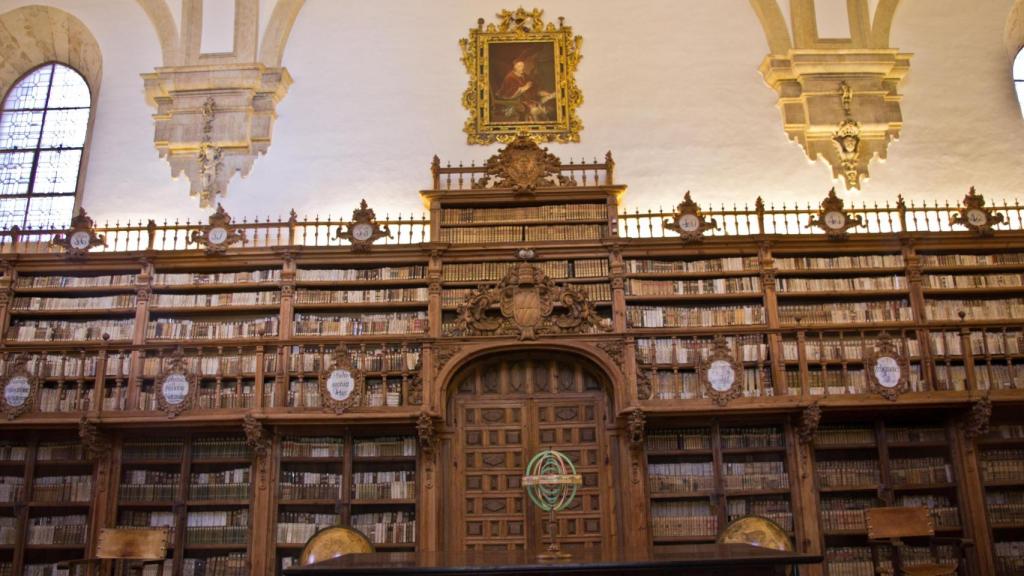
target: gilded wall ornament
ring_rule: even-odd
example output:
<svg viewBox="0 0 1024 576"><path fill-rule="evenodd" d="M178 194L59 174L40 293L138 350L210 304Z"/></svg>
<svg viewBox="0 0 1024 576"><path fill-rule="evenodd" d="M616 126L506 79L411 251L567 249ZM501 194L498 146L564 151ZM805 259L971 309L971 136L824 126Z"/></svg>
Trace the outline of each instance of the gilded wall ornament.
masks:
<svg viewBox="0 0 1024 576"><path fill-rule="evenodd" d="M897 348L894 342L888 333L883 332L879 337L874 349L869 352L865 367L867 372L869 389L887 400L894 401L901 395L910 390L908 375L910 371L909 361Z"/></svg>
<svg viewBox="0 0 1024 576"><path fill-rule="evenodd" d="M533 140L524 134L520 134L496 154L490 157L485 164L485 175L473 182L472 186L477 189L494 188L509 188L515 193L532 193L538 187L574 186L576 182L561 173L561 160L549 152L547 148L542 148Z"/></svg>
<svg viewBox="0 0 1024 576"><path fill-rule="evenodd" d="M38 386L38 380L27 368L27 357L20 355L13 359L9 365L3 379L2 394L0 398L0 411L9 419L14 419L31 410L35 402Z"/></svg>
<svg viewBox="0 0 1024 576"><path fill-rule="evenodd" d="M980 236L989 236L995 233L994 226L1005 223L1006 219L1003 213L993 213L991 209L985 206L986 201L983 195L977 193L973 185L965 197L958 213L952 215L950 221L951 225L961 225Z"/></svg>
<svg viewBox="0 0 1024 576"><path fill-rule="evenodd" d="M67 256L72 258L83 257L94 247L106 245L104 236L95 233L95 224L92 218L88 216L84 209L80 207L77 215L72 218L70 227L64 234L59 233L51 240L51 244L64 248Z"/></svg>
<svg viewBox="0 0 1024 576"><path fill-rule="evenodd" d="M183 349L179 346L170 356L169 361L156 379L158 409L164 412L168 418L174 418L193 406L197 393L198 383L194 375L189 373L184 357Z"/></svg>
<svg viewBox="0 0 1024 576"><path fill-rule="evenodd" d="M364 198L358 208L353 211L352 221L339 226L336 233L337 238L350 241L353 251L368 251L376 240L384 237L391 238L391 233L387 225L381 226L376 220L375 212L369 208Z"/></svg>
<svg viewBox="0 0 1024 576"><path fill-rule="evenodd" d="M518 262L499 283L489 286L484 285L470 293L458 308L457 333L467 336L489 334L505 335L510 334L516 335L520 340L532 340L543 334L582 333L592 328L603 331L610 329L586 294L572 285L557 285L539 268L527 262ZM496 315L493 308L499 309Z"/></svg>
<svg viewBox="0 0 1024 576"><path fill-rule="evenodd" d="M208 225L198 230L192 230L189 242L205 247L207 254L214 255L224 254L231 245L245 242L244 232L239 228L233 227L231 217L224 209L218 202L217 209L208 219Z"/></svg>
<svg viewBox="0 0 1024 576"><path fill-rule="evenodd" d="M339 414L350 408L360 404L364 390L364 374L352 364L347 347L339 344L332 357L329 367L319 375L319 390L321 398L321 405L326 409Z"/></svg>
<svg viewBox="0 0 1024 576"><path fill-rule="evenodd" d="M844 207L844 201L837 195L834 186L829 192L826 198L821 202L819 213L808 221L808 225L817 227L825 231L829 239L836 240L847 239L849 229L863 226L864 222L862 216L852 216Z"/></svg>
<svg viewBox="0 0 1024 576"><path fill-rule="evenodd" d="M692 200L691 193L687 191L682 202L676 208L672 219L663 221L663 228L679 233L684 242L701 242L706 231L718 229L718 225L715 219L708 220L702 213L698 204Z"/></svg>
<svg viewBox="0 0 1024 576"><path fill-rule="evenodd" d="M522 133L535 141L578 142L582 124L575 111L583 102L583 95L576 83L575 75L581 56L582 37L573 35L571 27L565 26L562 18L558 18L558 25L543 22L543 10L526 11L521 7L515 10L502 10L498 15L499 22L485 25L485 19L479 18L476 28L469 30L469 37L460 40L461 60L469 75L469 83L462 97L462 104L470 113L464 127L469 144L508 143Z"/></svg>
<svg viewBox="0 0 1024 576"><path fill-rule="evenodd" d="M719 406L725 406L729 401L742 396L744 372L742 364L736 360L734 355L725 338L719 335L715 339L708 358L700 364L699 378L706 395Z"/></svg>

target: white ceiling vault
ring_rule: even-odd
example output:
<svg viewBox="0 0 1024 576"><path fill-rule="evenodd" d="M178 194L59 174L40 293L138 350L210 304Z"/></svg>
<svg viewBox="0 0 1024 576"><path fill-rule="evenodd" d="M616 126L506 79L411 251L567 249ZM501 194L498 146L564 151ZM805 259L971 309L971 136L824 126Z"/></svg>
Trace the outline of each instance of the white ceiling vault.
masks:
<svg viewBox="0 0 1024 576"><path fill-rule="evenodd" d="M644 209L675 205L688 189L699 203L751 204L760 195L769 203L818 202L834 183L830 166L809 161L800 146L787 139L776 104L779 97L763 80L757 68L769 51L765 34L749 0L632 0L626 4L577 0L546 0L524 8L541 7L549 21L561 16L584 39L577 81L583 93L581 143L549 146L564 159L615 154L617 178L630 186L624 203ZM494 0L438 0L429 2L306 0L294 23L281 63L295 80L278 108L271 146L245 179L234 178L223 204L236 218L285 215L294 207L300 214L347 215L364 196L380 215L422 210L417 192L429 183L429 160L434 154L454 162L484 161L497 147L468 146L462 128L466 115L459 99L467 82L457 43L481 16L491 22L498 11L520 5ZM851 197L856 201L931 200L958 202L971 184L991 198L1014 197L1023 187L1024 125L1011 78L1007 22L1014 0L976 0L967 11L963 0L901 0L894 21L889 45L913 56L901 88L903 125L899 141L889 145L887 161L871 163L870 179ZM207 213L188 197L188 181L172 181L153 144L153 111L145 102L141 75L164 65L160 37L138 0L0 0L0 13L29 4L44 4L69 12L87 26L103 51L103 76L89 158L84 204L97 219L197 218ZM845 0L818 0L815 6L817 24L824 30L843 30ZM258 2L261 36L276 1ZM166 1L172 23L181 23L180 0ZM785 19L793 19L789 0L778 0ZM872 20L881 2L868 0Z"/></svg>

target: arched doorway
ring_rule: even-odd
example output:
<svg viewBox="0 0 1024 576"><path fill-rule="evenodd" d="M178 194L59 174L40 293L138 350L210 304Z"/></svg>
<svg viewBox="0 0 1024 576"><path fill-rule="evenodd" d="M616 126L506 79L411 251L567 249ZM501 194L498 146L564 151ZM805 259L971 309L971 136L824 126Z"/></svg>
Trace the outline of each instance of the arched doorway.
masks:
<svg viewBox="0 0 1024 576"><path fill-rule="evenodd" d="M571 507L559 515L559 540L564 550L605 546L610 551L616 544L614 481L614 454L607 378L589 361L569 354L538 351L527 351L486 357L460 368L451 382L446 422L450 440L446 451L449 471L445 502L446 548L462 550L525 550L530 553L540 552L548 541L546 517L531 505L520 483L525 465L537 450L553 448L570 456L584 480Z"/></svg>

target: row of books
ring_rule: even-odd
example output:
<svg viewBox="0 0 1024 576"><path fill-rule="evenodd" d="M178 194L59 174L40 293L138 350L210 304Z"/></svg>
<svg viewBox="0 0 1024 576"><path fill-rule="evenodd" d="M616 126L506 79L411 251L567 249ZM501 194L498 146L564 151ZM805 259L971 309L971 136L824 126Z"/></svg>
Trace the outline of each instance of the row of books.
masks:
<svg viewBox="0 0 1024 576"><path fill-rule="evenodd" d="M7 503L15 502L21 499L22 494L24 487L24 478L21 476L0 476L0 502Z"/></svg>
<svg viewBox="0 0 1024 576"><path fill-rule="evenodd" d="M865 546L859 547L852 547L848 546L834 547L830 546L825 551L825 562L829 576L876 576L871 548Z"/></svg>
<svg viewBox="0 0 1024 576"><path fill-rule="evenodd" d="M339 269L301 268L296 270L296 280L300 282L327 282L336 281L343 282L366 281L407 280L425 278L427 273L427 265L411 265L405 266L371 268Z"/></svg>
<svg viewBox="0 0 1024 576"><path fill-rule="evenodd" d="M758 256L748 257L731 257L711 259L689 260L666 260L626 259L624 263L626 272L632 274L702 273L725 272L756 271L760 266Z"/></svg>
<svg viewBox="0 0 1024 576"><path fill-rule="evenodd" d="M47 297L14 297L11 306L12 310L26 311L99 310L134 308L136 303L136 294L117 294L116 295L69 298Z"/></svg>
<svg viewBox="0 0 1024 576"><path fill-rule="evenodd" d="M608 207L604 204L568 204L491 208L446 208L441 211L442 224L455 224L484 223L502 221L512 221L525 222L551 220L566 221L604 219L608 219Z"/></svg>
<svg viewBox="0 0 1024 576"><path fill-rule="evenodd" d="M268 269L266 270L255 270L232 272L200 273L158 273L153 275L152 284L156 286L210 285L226 285L253 284L277 282L281 280L281 269Z"/></svg>
<svg viewBox="0 0 1024 576"><path fill-rule="evenodd" d="M91 378L96 375L98 356L91 354L68 354L53 353L49 354L31 354L18 358L25 361L25 367L28 372L39 378L57 380L70 379ZM14 361L14 357L9 357L0 363L0 370L6 371ZM110 358L108 358L108 375L110 371Z"/></svg>
<svg viewBox="0 0 1024 576"><path fill-rule="evenodd" d="M1024 572L1024 541L1004 541L994 543L994 549L996 562L997 576L1016 576Z"/></svg>
<svg viewBox="0 0 1024 576"><path fill-rule="evenodd" d="M248 541L249 510L242 509L223 511L216 510L198 511L189 511L186 518L186 544L244 544Z"/></svg>
<svg viewBox="0 0 1024 576"><path fill-rule="evenodd" d="M939 442L943 443L948 441L945 428L939 427L905 427L891 426L886 429L886 437L889 442L908 443L926 443Z"/></svg>
<svg viewBox="0 0 1024 576"><path fill-rule="evenodd" d="M303 544L319 530L327 527L341 525L341 516L337 514L281 511L278 516L277 527L277 544Z"/></svg>
<svg viewBox="0 0 1024 576"><path fill-rule="evenodd" d="M342 475L337 473L282 470L280 474L279 495L282 500L329 499L340 499L341 488L343 481Z"/></svg>
<svg viewBox="0 0 1024 576"><path fill-rule="evenodd" d="M209 308L239 306L275 305L280 304L280 291L273 291L257 291L226 293L199 293L195 294L163 293L156 293L151 299L151 308Z"/></svg>
<svg viewBox="0 0 1024 576"><path fill-rule="evenodd" d="M927 318L931 320L959 320L961 311L965 314L967 320L1002 320L1021 317L1024 313L1024 298L1014 298L1010 299L978 300L927 300L925 310Z"/></svg>
<svg viewBox="0 0 1024 576"><path fill-rule="evenodd" d="M195 500L244 500L249 498L251 477L250 469L246 467L214 472L193 473L190 478L189 498Z"/></svg>
<svg viewBox="0 0 1024 576"><path fill-rule="evenodd" d="M0 516L0 545L7 546L14 545L16 541L18 520L15 516Z"/></svg>
<svg viewBox="0 0 1024 576"><path fill-rule="evenodd" d="M389 511L383 512L352 514L351 521L353 528L360 531L374 544L409 543L416 543L416 524L414 514L406 511Z"/></svg>
<svg viewBox="0 0 1024 576"><path fill-rule="evenodd" d="M648 463L648 470L649 488L652 493L665 494L686 494L691 492L710 491L714 489L714 483L713 466L711 462L674 462L672 463Z"/></svg>
<svg viewBox="0 0 1024 576"><path fill-rule="evenodd" d="M937 528L956 528L960 526L959 510L947 496L939 494L903 494L896 498L895 505L899 507L927 508Z"/></svg>
<svg viewBox="0 0 1024 576"><path fill-rule="evenodd" d="M415 471L409 470L399 470L395 471L369 471L353 473L353 500L388 500L411 499L416 497Z"/></svg>
<svg viewBox="0 0 1024 576"><path fill-rule="evenodd" d="M349 335L354 336L384 334L422 334L428 331L428 314L424 311L418 312L402 312L356 315L357 316L302 314L295 314L294 333L301 336L332 335Z"/></svg>
<svg viewBox="0 0 1024 576"><path fill-rule="evenodd" d="M711 439L710 428L692 428L690 429L660 430L652 431L646 435L645 444L648 451L705 450L711 449Z"/></svg>
<svg viewBox="0 0 1024 576"><path fill-rule="evenodd" d="M726 506L727 512L727 518L730 522L736 519L751 515L763 517L773 521L787 532L793 532L793 516L789 500L784 498L754 498L732 497L727 500Z"/></svg>
<svg viewBox="0 0 1024 576"><path fill-rule="evenodd" d="M52 503L89 502L92 498L92 475L65 475L63 476L41 476L35 478L33 488L32 495L33 501Z"/></svg>
<svg viewBox="0 0 1024 576"><path fill-rule="evenodd" d="M867 530L865 509L880 506L879 500L875 496L861 495L846 495L824 494L821 496L820 513L822 526L825 531Z"/></svg>
<svg viewBox="0 0 1024 576"><path fill-rule="evenodd" d="M354 442L354 453L356 457L381 457L416 456L417 445L416 438L411 436L404 437L383 437L372 439L356 439Z"/></svg>
<svg viewBox="0 0 1024 576"><path fill-rule="evenodd" d="M253 386L248 384L241 387L238 391L233 384L227 383L218 392L214 386L201 386L197 391L195 407L201 409L207 409L222 408L226 409L243 408L255 408L255 391ZM158 397L155 387L148 387L139 392L138 410L151 411L159 409ZM273 393L272 384L266 388L264 406L273 407Z"/></svg>
<svg viewBox="0 0 1024 576"><path fill-rule="evenodd" d="M842 277L836 278L814 278L782 277L777 279L778 292L846 292L884 290L905 290L907 286L906 278L901 275L887 276Z"/></svg>
<svg viewBox="0 0 1024 576"><path fill-rule="evenodd" d="M176 522L176 513L172 511L121 510L118 516L118 525L126 527L148 527L153 528L164 527L171 528L170 532L173 537L173 528Z"/></svg>
<svg viewBox="0 0 1024 576"><path fill-rule="evenodd" d="M806 340L804 346L804 353L808 362L842 361L847 360L861 361L870 356L877 348L880 341L873 337L860 338L813 337ZM900 338L892 340L898 352L909 358L916 358L920 356L920 347L917 340ZM795 340L785 339L782 342L783 356L786 361L799 361L799 342Z"/></svg>
<svg viewBox="0 0 1024 576"><path fill-rule="evenodd" d="M75 412L88 410L91 404L92 390L84 388L85 383L79 382L78 386L52 387L44 387L38 390L37 405L37 410L44 413L63 412Z"/></svg>
<svg viewBox="0 0 1024 576"><path fill-rule="evenodd" d="M27 446L8 443L0 443L0 461L15 462L13 461L23 462L26 460L28 452Z"/></svg>
<svg viewBox="0 0 1024 576"><path fill-rule="evenodd" d="M942 484L954 482L952 468L942 457L921 457L919 458L894 458L890 460L890 475L894 484L901 485Z"/></svg>
<svg viewBox="0 0 1024 576"><path fill-rule="evenodd" d="M201 437L193 440L193 458L198 460L207 459L227 459L250 458L251 453L244 439L240 437L231 436L213 437Z"/></svg>
<svg viewBox="0 0 1024 576"><path fill-rule="evenodd" d="M31 545L85 545L86 535L88 527L88 516L83 514L75 514L72 515L33 517L29 519L27 543Z"/></svg>
<svg viewBox="0 0 1024 576"><path fill-rule="evenodd" d="M923 266L946 267L977 266L1008 264L1024 264L1024 258L1020 252L1009 252L1011 253L993 254L925 254L919 255L920 262Z"/></svg>
<svg viewBox="0 0 1024 576"><path fill-rule="evenodd" d="M1024 334L1019 330L1000 330L996 331L973 331L968 335L972 354L980 356L1024 353ZM963 354L962 336L957 332L948 331L942 332L931 331L929 334L933 355L943 355L958 356Z"/></svg>
<svg viewBox="0 0 1024 576"><path fill-rule="evenodd" d="M1024 285L1024 274L1016 274L959 275L943 275L927 274L923 275L923 286L927 288L947 289L962 288L1020 287Z"/></svg>
<svg viewBox="0 0 1024 576"><path fill-rule="evenodd" d="M349 350L349 358L355 367L365 372L401 372L415 370L420 361L420 348L418 344L402 344L400 345L362 346ZM334 349L311 346L294 346L290 349L289 362L289 371L294 372L319 373L330 367L333 361Z"/></svg>
<svg viewBox="0 0 1024 576"><path fill-rule="evenodd" d="M632 328L695 327L764 324L764 309L760 306L685 307L651 306L628 306L626 312L627 324Z"/></svg>
<svg viewBox="0 0 1024 576"><path fill-rule="evenodd" d="M424 287L416 288L395 288L368 290L320 290L300 289L295 292L295 304L334 304L357 303L375 303L420 302L426 303L429 297L429 289Z"/></svg>
<svg viewBox="0 0 1024 576"><path fill-rule="evenodd" d="M981 459L982 479L987 482L1012 481L1020 481L1024 484L1024 449L986 449L981 452Z"/></svg>
<svg viewBox="0 0 1024 576"><path fill-rule="evenodd" d="M985 437L985 439L1024 439L1024 424L999 424L991 426L989 432Z"/></svg>
<svg viewBox="0 0 1024 576"><path fill-rule="evenodd" d="M161 318L147 323L146 336L150 339L171 339L178 340L252 338L267 336L277 336L279 329L279 320L277 316L271 316L246 320L201 321L184 318Z"/></svg>
<svg viewBox="0 0 1024 576"><path fill-rule="evenodd" d="M519 226L501 225L485 227L455 228L441 228L440 233L440 241L458 244L473 243L505 243L547 241L564 241L597 240L607 236L608 226L603 224L577 224L573 225L555 225Z"/></svg>
<svg viewBox="0 0 1024 576"><path fill-rule="evenodd" d="M687 280L654 280L631 278L625 282L625 293L629 296L661 296L714 294L759 293L761 289L760 279L755 276L743 277L716 278Z"/></svg>
<svg viewBox="0 0 1024 576"><path fill-rule="evenodd" d="M718 532L718 516L713 510L709 502L700 500L685 501L651 502L651 523L652 533L655 538L679 536L702 536L715 537Z"/></svg>
<svg viewBox="0 0 1024 576"><path fill-rule="evenodd" d="M364 393L360 399L359 405L369 407L395 407L403 405L403 377L388 378L379 379L367 379L364 388ZM323 404L318 380L307 379L305 380L290 380L285 404L290 407L319 408Z"/></svg>
<svg viewBox="0 0 1024 576"><path fill-rule="evenodd" d="M229 352L218 354L210 349L201 355L186 355L180 358L189 374L204 376L232 376L255 375L257 366L258 357L256 353L233 354ZM143 357L142 374L143 378L155 378L168 367L169 359L167 354ZM269 353L263 356L264 367L264 374L273 374L277 368L277 354Z"/></svg>
<svg viewBox="0 0 1024 576"><path fill-rule="evenodd" d="M19 275L14 284L15 288L94 288L117 287L131 287L137 282L137 274L111 274L110 275L82 276L50 275Z"/></svg>
<svg viewBox="0 0 1024 576"><path fill-rule="evenodd" d="M244 552L238 552L225 555L202 558L183 558L181 576L247 576L250 572L248 564L248 555ZM171 574L169 566L170 560L164 563L164 576Z"/></svg>
<svg viewBox="0 0 1024 576"><path fill-rule="evenodd" d="M339 437L287 437L282 439L281 448L283 457L326 458L341 458L344 454L344 439Z"/></svg>
<svg viewBox="0 0 1024 576"><path fill-rule="evenodd" d="M823 257L782 257L774 259L774 267L778 270L820 270L894 268L905 266L905 260L901 254L890 254L888 255L866 255Z"/></svg>
<svg viewBox="0 0 1024 576"><path fill-rule="evenodd" d="M538 268L551 278L556 279L583 278L603 278L608 276L609 272L607 259L581 259L579 260L554 260L531 262L532 265ZM517 264L517 262L498 262L458 263L447 264L443 267L442 276L443 281L450 282L501 280Z"/></svg>
<svg viewBox="0 0 1024 576"><path fill-rule="evenodd" d="M309 408L318 408L322 406L322 399L318 380L313 379L301 380L294 380L289 381L286 399L286 406L290 407Z"/></svg>
<svg viewBox="0 0 1024 576"><path fill-rule="evenodd" d="M707 397L707 393L696 371L659 370L652 373L652 392L653 398L661 400L687 400ZM739 378L738 384L741 389L742 396L754 398L775 396L775 390L772 384L770 371L753 368L747 368Z"/></svg>
<svg viewBox="0 0 1024 576"><path fill-rule="evenodd" d="M819 427L815 436L814 442L816 446L828 447L831 446L847 446L876 445L875 431L873 429L846 425L829 425Z"/></svg>
<svg viewBox="0 0 1024 576"><path fill-rule="evenodd" d="M184 443L181 439L161 438L141 438L127 441L122 445L122 457L126 460L180 460L183 455Z"/></svg>
<svg viewBox="0 0 1024 576"><path fill-rule="evenodd" d="M760 448L781 448L785 446L785 439L782 429L777 427L729 428L724 426L720 432L722 448L729 449Z"/></svg>
<svg viewBox="0 0 1024 576"><path fill-rule="evenodd" d="M124 501L170 501L176 499L180 480L180 473L161 470L126 469L123 474L122 481L119 488L119 500Z"/></svg>
<svg viewBox="0 0 1024 576"><path fill-rule="evenodd" d="M75 341L100 340L104 335L108 335L111 340L130 340L134 332L134 319L124 320L100 320L78 321L52 320L20 320L12 323L7 332L7 339L21 342L36 341Z"/></svg>
<svg viewBox="0 0 1024 576"><path fill-rule="evenodd" d="M854 302L831 303L827 306L817 305L780 305L778 309L780 323L799 323L805 324L836 323L905 322L913 321L913 312L908 300L894 300L890 301Z"/></svg>
<svg viewBox="0 0 1024 576"><path fill-rule="evenodd" d="M612 290L610 284L604 283L578 283L573 286L584 294L593 302L610 302L612 299ZM456 288L442 290L442 306L448 308L455 308L462 304L476 290L473 288Z"/></svg>
<svg viewBox="0 0 1024 576"><path fill-rule="evenodd" d="M724 487L729 490L789 489L789 476L785 469L785 464L781 461L765 461L763 462L726 462L722 464L723 481Z"/></svg>
<svg viewBox="0 0 1024 576"><path fill-rule="evenodd" d="M823 488L844 488L870 486L877 485L880 481L879 461L873 460L818 460L815 467L819 486Z"/></svg>
<svg viewBox="0 0 1024 576"><path fill-rule="evenodd" d="M710 356L714 341L705 339L648 338L636 339L637 361L643 364L694 364L699 359L706 359ZM764 335L729 337L725 339L727 346L737 354L737 358L745 362L755 362L768 358L768 346Z"/></svg>
<svg viewBox="0 0 1024 576"><path fill-rule="evenodd" d="M933 366L936 388L944 390L966 390L966 385L967 373L965 367L956 365L946 366L937 364ZM979 380L986 377L980 375L982 371L978 370L976 365L974 373Z"/></svg>

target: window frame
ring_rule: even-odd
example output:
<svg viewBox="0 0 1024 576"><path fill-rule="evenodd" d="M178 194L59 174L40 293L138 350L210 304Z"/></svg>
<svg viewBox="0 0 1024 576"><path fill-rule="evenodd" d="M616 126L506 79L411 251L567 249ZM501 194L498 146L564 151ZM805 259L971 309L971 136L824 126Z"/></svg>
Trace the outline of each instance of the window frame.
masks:
<svg viewBox="0 0 1024 576"><path fill-rule="evenodd" d="M50 108L49 102L53 84L53 77L57 66L64 67L75 73L84 84L89 94L88 116L81 148L71 211L67 222L63 223L56 222L52 225L57 229L63 229L70 225L70 221L81 207L96 110L97 95L92 85L84 73L71 64L55 60L50 60L31 67L17 78L0 98L0 117L9 112L29 111L42 112L39 139L33 147L20 150L32 153L33 157L27 192L23 195L0 196L27 199L24 215L20 223L13 224L10 228L0 228L0 231L10 230L16 226L20 229L28 229L26 222L33 197L43 198L66 197L71 194L36 193L34 189L40 157L43 152L75 149L79 148L65 148L43 147L42 143L47 113L52 110L61 110L70 108ZM47 98L44 108L6 109L5 105L14 90L26 79L38 71L49 66L53 66L47 91ZM4 153L15 149L3 149ZM44 228L30 228L34 230L41 230Z"/></svg>

